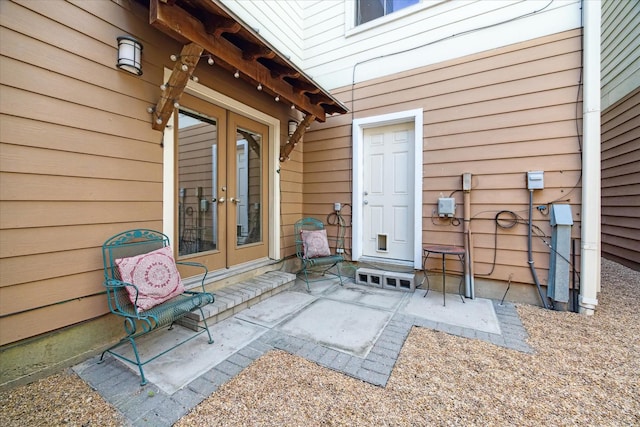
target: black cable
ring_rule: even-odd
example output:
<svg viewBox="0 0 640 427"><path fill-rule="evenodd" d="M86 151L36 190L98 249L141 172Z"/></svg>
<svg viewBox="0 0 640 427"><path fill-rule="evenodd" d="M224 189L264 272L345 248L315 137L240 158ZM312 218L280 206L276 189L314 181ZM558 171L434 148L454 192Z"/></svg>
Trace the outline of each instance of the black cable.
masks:
<svg viewBox="0 0 640 427"><path fill-rule="evenodd" d="M528 228L528 264L542 303L544 308L548 310L549 306L547 300L544 296L538 279L536 270L535 269L532 251L532 221L533 199L533 190L529 190L529 205Z"/></svg>
<svg viewBox="0 0 640 427"><path fill-rule="evenodd" d="M519 220L521 219L515 212L506 210L501 210L495 215L494 220L495 227L494 230L494 253L492 265L491 270L487 273L477 273L474 275L481 276L491 276L494 272L497 260L497 244L498 228L509 229L514 227L520 222ZM500 215L507 214L511 216L511 220L501 220Z"/></svg>
<svg viewBox="0 0 640 427"><path fill-rule="evenodd" d="M581 41L580 48L580 59L579 76L578 80L575 104L575 119L574 119L580 158L582 164L583 151L582 142L582 137L579 124L581 115L579 109L580 101L580 97L583 87L583 73L584 41L583 0L580 0L580 7L581 11L580 16L580 37ZM569 192L554 200L546 203L547 206L562 200L570 201L566 198L575 191L581 183L582 175L582 166L579 171L579 176L577 181L569 191Z"/></svg>
<svg viewBox="0 0 640 427"><path fill-rule="evenodd" d="M328 225L332 225L337 226L336 235L336 253L340 254L341 253L346 255L345 242L346 222L340 211L335 211L327 215L326 221ZM342 252L338 251L341 250Z"/></svg>
<svg viewBox="0 0 640 427"><path fill-rule="evenodd" d="M493 259L490 271L487 273L475 273L474 276L491 276L495 270L497 262L498 234L498 229L509 229L514 227L519 224L529 224L526 220L515 213L515 212L507 210L501 210L494 216L494 250ZM531 224L533 235L541 240L550 250L561 258L570 265L572 271L578 271L575 267L574 263L569 260L552 247L550 243L546 239L550 237L546 235L542 229L534 224ZM502 218L500 217L508 214L509 218Z"/></svg>
<svg viewBox="0 0 640 427"><path fill-rule="evenodd" d="M511 284L512 274L510 274L508 280L508 285L506 290L501 300L500 305L502 306L504 303L504 301L509 290L510 290Z"/></svg>

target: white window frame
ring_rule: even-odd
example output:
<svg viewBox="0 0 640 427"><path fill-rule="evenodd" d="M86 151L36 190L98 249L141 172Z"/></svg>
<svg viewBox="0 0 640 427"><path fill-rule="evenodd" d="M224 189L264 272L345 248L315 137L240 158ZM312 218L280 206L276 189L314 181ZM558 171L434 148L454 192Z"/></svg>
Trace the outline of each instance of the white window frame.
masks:
<svg viewBox="0 0 640 427"><path fill-rule="evenodd" d="M407 16L425 9L430 8L448 0L422 0L418 3L380 17L360 25L356 25L356 14L357 2L350 0L345 0L345 37L347 37L361 33L370 29L379 27L403 18Z"/></svg>

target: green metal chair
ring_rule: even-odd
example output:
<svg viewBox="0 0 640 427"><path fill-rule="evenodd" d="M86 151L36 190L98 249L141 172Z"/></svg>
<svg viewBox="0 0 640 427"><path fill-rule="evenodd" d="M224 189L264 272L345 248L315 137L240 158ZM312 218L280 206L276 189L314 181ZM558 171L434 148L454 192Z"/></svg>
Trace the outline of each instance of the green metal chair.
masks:
<svg viewBox="0 0 640 427"><path fill-rule="evenodd" d="M302 273L308 290L310 291L309 280L309 274L320 272L323 276L328 272L337 276L340 281L340 285L343 285L342 275L340 269L340 264L345 260L342 254L336 253L340 249L344 250L344 237L341 231L342 227L338 228L338 236L334 238L328 237L327 239L331 248L331 242L334 242L331 254L326 256L322 256L309 258L305 255L302 234L302 230L316 231L325 229L324 224L320 221L314 218L303 218L296 222L294 226L295 241L296 247L296 255L301 263L301 270L297 273ZM329 272L334 267L336 267L337 273Z"/></svg>
<svg viewBox="0 0 640 427"><path fill-rule="evenodd" d="M206 332L211 345L213 341L201 307L214 302L214 294L205 291L204 284L208 271L205 265L192 262L176 262L176 264L187 265L202 268L204 272L201 283L202 291L186 291L148 310L140 311L132 302L127 288L135 289L135 302L138 298L138 289L135 285L122 281L119 268L116 264L116 259L129 257L144 254L170 245L169 238L162 233L153 230L143 229L135 229L120 233L108 239L102 246L106 292L109 308L112 313L123 318L126 336L102 353L100 360L102 362L106 353L110 354L127 362L137 365L141 376L141 385L145 385L147 381L144 374L143 366L175 348L189 341ZM175 321L195 310L200 310L204 324L195 334L179 342L168 349L145 360L141 360L136 339L157 329L168 325L170 331ZM135 356L135 361L113 350L125 342L129 342Z"/></svg>

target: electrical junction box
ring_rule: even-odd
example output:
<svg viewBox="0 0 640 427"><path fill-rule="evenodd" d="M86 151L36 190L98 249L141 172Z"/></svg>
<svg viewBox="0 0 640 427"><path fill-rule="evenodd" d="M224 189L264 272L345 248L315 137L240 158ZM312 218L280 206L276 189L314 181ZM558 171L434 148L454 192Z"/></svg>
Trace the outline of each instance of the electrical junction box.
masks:
<svg viewBox="0 0 640 427"><path fill-rule="evenodd" d="M438 200L438 217L454 217L455 213L456 203L454 198L450 198L440 197Z"/></svg>
<svg viewBox="0 0 640 427"><path fill-rule="evenodd" d="M532 190L540 189L544 189L544 171L528 171L527 174L527 189Z"/></svg>

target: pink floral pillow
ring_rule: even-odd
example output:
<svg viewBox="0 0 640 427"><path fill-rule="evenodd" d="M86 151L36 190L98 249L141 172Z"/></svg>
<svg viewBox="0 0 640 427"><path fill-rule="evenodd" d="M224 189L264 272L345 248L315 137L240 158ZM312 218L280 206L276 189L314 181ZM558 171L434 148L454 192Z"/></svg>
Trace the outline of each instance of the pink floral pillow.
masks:
<svg viewBox="0 0 640 427"><path fill-rule="evenodd" d="M172 250L169 245L160 249L141 255L125 258L116 259L115 262L119 269L122 281L135 285L138 289L138 298L135 302L136 293L133 287L126 287L132 302L141 310L147 310L184 292L184 287L174 259Z"/></svg>
<svg viewBox="0 0 640 427"><path fill-rule="evenodd" d="M301 230L301 238L303 243L304 255L305 259L326 256L330 256L331 254L327 238L326 230L322 229L323 230Z"/></svg>

